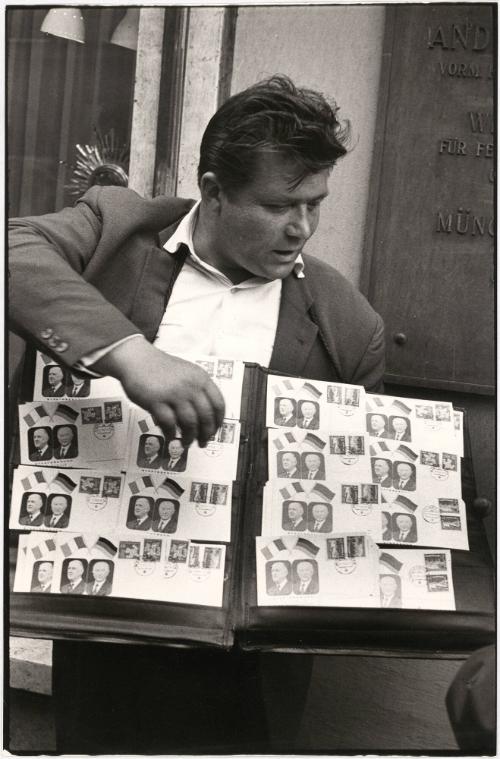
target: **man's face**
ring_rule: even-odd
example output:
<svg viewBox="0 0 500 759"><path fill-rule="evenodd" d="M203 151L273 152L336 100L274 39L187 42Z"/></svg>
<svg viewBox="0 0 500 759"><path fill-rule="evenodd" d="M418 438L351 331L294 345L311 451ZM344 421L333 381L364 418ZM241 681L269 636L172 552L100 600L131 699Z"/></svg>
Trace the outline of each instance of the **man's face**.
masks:
<svg viewBox="0 0 500 759"><path fill-rule="evenodd" d="M396 523L398 528L403 531L409 531L412 526L412 522L411 517L407 515L401 514L396 517Z"/></svg>
<svg viewBox="0 0 500 759"><path fill-rule="evenodd" d="M60 367L51 367L48 372L48 382L50 386L55 386L61 383L63 379L63 373Z"/></svg>
<svg viewBox="0 0 500 759"><path fill-rule="evenodd" d="M297 566L297 573L299 578L303 581L307 581L311 579L314 573L314 569L312 563L305 561L301 561Z"/></svg>
<svg viewBox="0 0 500 759"><path fill-rule="evenodd" d="M325 520L328 514L328 508L323 504L315 504L312 509L312 514L315 519L319 521Z"/></svg>
<svg viewBox="0 0 500 759"><path fill-rule="evenodd" d="M286 278L292 271L296 260L306 242L316 230L319 220L319 208L321 200L328 194L327 184L329 173L328 169L306 176L296 189L291 189L298 172L297 166L270 152L258 158L254 179L239 190L226 193L220 190L215 219L215 236L213 248L209 255L211 263L236 282L255 276L270 280Z"/></svg>
<svg viewBox="0 0 500 759"><path fill-rule="evenodd" d="M149 514L150 509L150 505L148 501L144 498L140 498L135 502L134 509L134 513L137 518L140 518Z"/></svg>
<svg viewBox="0 0 500 759"><path fill-rule="evenodd" d="M168 449L169 453L172 458L178 458L183 454L184 448L180 440L174 438L169 444Z"/></svg>
<svg viewBox="0 0 500 759"><path fill-rule="evenodd" d="M82 576L84 571L84 567L82 562L78 560L73 560L69 562L67 571L67 575L69 580L73 582L78 579Z"/></svg>
<svg viewBox="0 0 500 759"><path fill-rule="evenodd" d="M372 431L377 432L385 428L385 423L384 418L380 415L373 415L370 419L370 424Z"/></svg>
<svg viewBox="0 0 500 759"><path fill-rule="evenodd" d="M402 479L406 480L410 478L412 473L412 469L409 464L403 463L401 463L397 465L397 475Z"/></svg>
<svg viewBox="0 0 500 759"><path fill-rule="evenodd" d="M65 497L61 496L57 496L52 500L51 507L53 515L57 516L63 514L67 507L67 501Z"/></svg>
<svg viewBox="0 0 500 759"><path fill-rule="evenodd" d="M293 406L290 400L288 399L281 399L279 403L279 411L282 416L288 416L292 414L293 412Z"/></svg>
<svg viewBox="0 0 500 759"><path fill-rule="evenodd" d="M306 402L302 404L302 415L304 419L311 419L314 417L315 413L315 407L313 403L309 402Z"/></svg>
<svg viewBox="0 0 500 759"><path fill-rule="evenodd" d="M39 429L34 431L33 437L33 441L35 448L40 449L44 447L48 443L49 437L47 431L42 429Z"/></svg>
<svg viewBox="0 0 500 759"><path fill-rule="evenodd" d="M392 425L396 433L403 433L406 431L407 427L407 422L404 418L400 417L395 417L392 421Z"/></svg>
<svg viewBox="0 0 500 759"><path fill-rule="evenodd" d="M285 471L290 471L297 467L297 459L294 453L283 453L282 460L282 466Z"/></svg>
<svg viewBox="0 0 500 759"><path fill-rule="evenodd" d="M288 515L291 520L295 520L301 518L303 514L304 509L303 509L302 505L297 502L293 502L288 505Z"/></svg>
<svg viewBox="0 0 500 759"><path fill-rule="evenodd" d="M73 431L68 427L61 427L57 432L57 438L61 446L65 446L69 445L73 439Z"/></svg>
<svg viewBox="0 0 500 759"><path fill-rule="evenodd" d="M374 472L377 477L386 477L389 471L389 466L387 462L383 460L376 460L374 463Z"/></svg>
<svg viewBox="0 0 500 759"><path fill-rule="evenodd" d="M278 584L287 578L288 574L288 570L286 565L282 562L277 562L272 565L271 570L271 575L274 582Z"/></svg>
<svg viewBox="0 0 500 759"><path fill-rule="evenodd" d="M41 510L43 503L41 496L37 494L33 494L28 497L26 505L26 509L29 514L37 513Z"/></svg>
<svg viewBox="0 0 500 759"><path fill-rule="evenodd" d="M104 582L108 576L110 571L110 567L105 561L99 561L94 564L92 571L94 578L96 582Z"/></svg>
<svg viewBox="0 0 500 759"><path fill-rule="evenodd" d="M321 463L320 457L316 454L308 454L305 458L305 464L308 470L314 472L318 471L320 467Z"/></svg>
<svg viewBox="0 0 500 759"><path fill-rule="evenodd" d="M397 588L397 583L396 579L388 575L387 575L380 578L380 588L384 596L392 595L396 592Z"/></svg>
<svg viewBox="0 0 500 759"><path fill-rule="evenodd" d="M51 562L44 562L38 566L38 582L43 585L50 583L52 579L53 569Z"/></svg>
<svg viewBox="0 0 500 759"><path fill-rule="evenodd" d="M154 437L147 437L144 444L144 451L147 456L151 456L158 453L160 446L160 442L158 438Z"/></svg>
<svg viewBox="0 0 500 759"><path fill-rule="evenodd" d="M168 519L174 514L175 508L173 503L169 501L162 501L159 505L158 509L159 515L161 519Z"/></svg>

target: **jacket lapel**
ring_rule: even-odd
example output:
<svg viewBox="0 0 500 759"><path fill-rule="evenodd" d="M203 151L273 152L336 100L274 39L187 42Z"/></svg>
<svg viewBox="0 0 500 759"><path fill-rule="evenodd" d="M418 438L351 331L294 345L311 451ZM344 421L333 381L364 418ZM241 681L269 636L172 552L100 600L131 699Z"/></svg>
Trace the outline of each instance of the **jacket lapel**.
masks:
<svg viewBox="0 0 500 759"><path fill-rule="evenodd" d="M285 374L300 374L305 364L308 355L317 337L318 327L312 320L309 313L313 300L305 279L299 279L293 274L283 280L277 333L270 364L270 370L278 370Z"/></svg>

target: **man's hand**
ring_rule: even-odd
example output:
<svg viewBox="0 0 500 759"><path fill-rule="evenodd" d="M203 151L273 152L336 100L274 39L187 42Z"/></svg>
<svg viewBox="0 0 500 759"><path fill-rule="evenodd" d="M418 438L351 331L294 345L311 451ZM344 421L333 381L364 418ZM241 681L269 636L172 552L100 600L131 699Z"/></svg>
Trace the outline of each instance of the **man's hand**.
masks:
<svg viewBox="0 0 500 759"><path fill-rule="evenodd" d="M143 338L138 338L127 341L116 347L92 366L100 373L113 376L120 381L128 397L135 403L149 412L167 437L174 437L176 425L181 428L183 444L188 445L196 438L203 448L223 422L225 406L224 400L219 390L205 371L196 365L158 350Z"/></svg>

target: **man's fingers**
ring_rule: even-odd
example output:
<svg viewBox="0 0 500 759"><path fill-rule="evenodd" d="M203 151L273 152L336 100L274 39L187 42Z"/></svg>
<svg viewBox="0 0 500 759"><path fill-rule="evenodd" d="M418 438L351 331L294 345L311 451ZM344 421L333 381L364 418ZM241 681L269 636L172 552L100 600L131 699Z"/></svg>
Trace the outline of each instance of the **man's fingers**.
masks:
<svg viewBox="0 0 500 759"><path fill-rule="evenodd" d="M196 409L191 402L185 401L176 405L175 409L177 420L177 425L181 428L183 445L188 446L192 443L195 438L199 438L199 423L198 414Z"/></svg>
<svg viewBox="0 0 500 759"><path fill-rule="evenodd" d="M206 395L215 415L216 428L219 428L222 424L225 412L225 401L218 387L211 381L204 387Z"/></svg>
<svg viewBox="0 0 500 759"><path fill-rule="evenodd" d="M167 403L163 403L153 409L151 412L153 420L161 429L167 439L175 437L176 431L176 416L174 412Z"/></svg>
<svg viewBox="0 0 500 759"><path fill-rule="evenodd" d="M199 432L198 439L201 446L204 447L208 441L216 432L219 425L217 424L215 411L210 400L206 394L202 392L196 397L196 408L198 415Z"/></svg>

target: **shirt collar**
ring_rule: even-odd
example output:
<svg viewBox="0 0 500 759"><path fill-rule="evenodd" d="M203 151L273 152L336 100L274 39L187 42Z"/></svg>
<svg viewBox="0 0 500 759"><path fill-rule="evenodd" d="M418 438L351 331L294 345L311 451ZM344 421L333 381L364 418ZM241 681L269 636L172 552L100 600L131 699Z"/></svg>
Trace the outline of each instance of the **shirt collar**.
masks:
<svg viewBox="0 0 500 759"><path fill-rule="evenodd" d="M208 272L221 276L221 272L198 257L194 249L193 235L201 202L199 199L187 214L182 219L174 232L163 246L166 251L173 254L178 250L181 244L187 245L191 262L196 266ZM300 279L305 277L304 270L305 266L302 256L299 254L294 267L294 274ZM253 280L261 279L254 276Z"/></svg>

